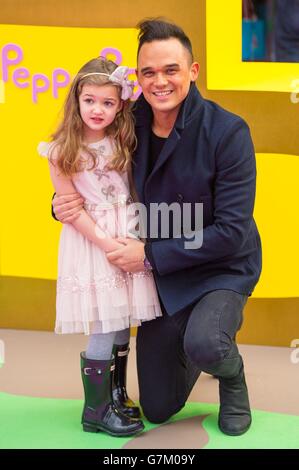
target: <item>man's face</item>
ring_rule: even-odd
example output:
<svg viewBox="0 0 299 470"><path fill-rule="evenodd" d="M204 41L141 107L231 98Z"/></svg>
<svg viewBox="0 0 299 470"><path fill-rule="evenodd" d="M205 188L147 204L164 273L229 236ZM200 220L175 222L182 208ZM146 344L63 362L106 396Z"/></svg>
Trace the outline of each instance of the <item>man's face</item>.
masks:
<svg viewBox="0 0 299 470"><path fill-rule="evenodd" d="M191 63L191 57L187 49L175 38L171 38L166 40L158 40L148 43L143 44L139 52L138 58L137 71L138 80L143 92L145 98L152 108L154 113L161 112L170 113L179 109L180 105L187 95L190 87L190 81L195 81L198 75L199 67L198 63Z"/></svg>

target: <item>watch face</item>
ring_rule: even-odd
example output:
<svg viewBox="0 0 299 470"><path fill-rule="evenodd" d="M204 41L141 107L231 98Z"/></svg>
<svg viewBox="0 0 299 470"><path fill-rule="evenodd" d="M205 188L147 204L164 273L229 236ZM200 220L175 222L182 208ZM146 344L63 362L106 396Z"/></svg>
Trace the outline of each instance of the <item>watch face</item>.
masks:
<svg viewBox="0 0 299 470"><path fill-rule="evenodd" d="M152 269L152 267L148 259L145 257L144 260L144 265L146 269Z"/></svg>

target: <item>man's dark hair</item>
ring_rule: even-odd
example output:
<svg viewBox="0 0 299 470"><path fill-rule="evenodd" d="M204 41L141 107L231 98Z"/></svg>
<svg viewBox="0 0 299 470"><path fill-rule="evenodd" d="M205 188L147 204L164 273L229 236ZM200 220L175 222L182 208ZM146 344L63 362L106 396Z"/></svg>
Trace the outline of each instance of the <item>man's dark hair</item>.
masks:
<svg viewBox="0 0 299 470"><path fill-rule="evenodd" d="M190 40L183 30L178 26L172 23L166 21L160 18L152 18L150 19L146 19L141 21L137 26L139 30L138 38L139 42L137 54L137 58L141 48L144 43L148 43L152 42L156 40L166 40L171 38L175 38L187 49L190 54L192 63L193 61L193 54L191 42Z"/></svg>

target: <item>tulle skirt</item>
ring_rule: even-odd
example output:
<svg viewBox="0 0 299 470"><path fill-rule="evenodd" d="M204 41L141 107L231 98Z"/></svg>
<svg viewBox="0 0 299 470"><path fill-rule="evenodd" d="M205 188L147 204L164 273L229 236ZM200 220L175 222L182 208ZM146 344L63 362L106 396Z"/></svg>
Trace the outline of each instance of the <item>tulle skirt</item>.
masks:
<svg viewBox="0 0 299 470"><path fill-rule="evenodd" d="M131 326L138 326L144 321L152 320L161 315L160 305L151 271L145 271L137 273L126 273L108 262L105 252L89 241L69 224L65 224L62 229L59 248L56 308L56 319L55 332L64 334L69 333L82 333L86 334L105 333L122 330Z"/></svg>

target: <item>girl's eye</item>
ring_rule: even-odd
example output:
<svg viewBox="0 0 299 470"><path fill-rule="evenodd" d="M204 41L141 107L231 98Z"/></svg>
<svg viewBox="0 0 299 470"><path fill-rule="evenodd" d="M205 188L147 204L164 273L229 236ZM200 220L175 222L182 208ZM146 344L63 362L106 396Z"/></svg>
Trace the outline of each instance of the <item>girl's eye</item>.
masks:
<svg viewBox="0 0 299 470"><path fill-rule="evenodd" d="M93 100L91 99L85 99L84 101L89 104L93 103Z"/></svg>
<svg viewBox="0 0 299 470"><path fill-rule="evenodd" d="M113 103L112 102L107 101L103 104L106 104L104 105L109 107L113 106Z"/></svg>

